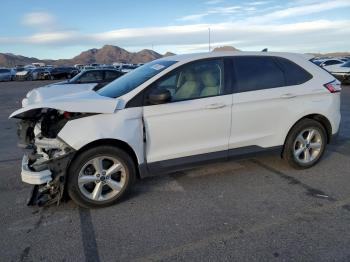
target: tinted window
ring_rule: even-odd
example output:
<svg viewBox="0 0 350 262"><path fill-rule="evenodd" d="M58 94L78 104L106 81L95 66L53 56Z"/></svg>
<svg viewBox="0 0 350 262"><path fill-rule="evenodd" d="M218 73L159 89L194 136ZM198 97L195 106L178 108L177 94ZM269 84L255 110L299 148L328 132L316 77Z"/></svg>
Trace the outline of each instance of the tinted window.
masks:
<svg viewBox="0 0 350 262"><path fill-rule="evenodd" d="M285 79L285 85L289 86L290 85L298 85L304 83L312 78L312 75L305 70L301 67L288 59L276 57L276 60L283 70L284 71Z"/></svg>
<svg viewBox="0 0 350 262"><path fill-rule="evenodd" d="M156 89L161 90L167 89L171 94L171 102L215 96L225 94L223 77L224 73L224 67L221 59L216 60L205 60L192 63L182 66L165 76L154 84L152 86L147 92L146 96Z"/></svg>
<svg viewBox="0 0 350 262"><path fill-rule="evenodd" d="M347 62L344 64L340 66L344 67L350 67L350 61L348 62Z"/></svg>
<svg viewBox="0 0 350 262"><path fill-rule="evenodd" d="M146 64L120 77L114 81L110 83L98 91L99 95L115 98L123 95L131 91L140 85L153 77L158 74L162 71L177 62L176 61L158 60L154 61Z"/></svg>
<svg viewBox="0 0 350 262"><path fill-rule="evenodd" d="M119 77L121 74L120 72L116 71L107 70L106 72L105 70L105 79L108 80L113 80Z"/></svg>
<svg viewBox="0 0 350 262"><path fill-rule="evenodd" d="M101 71L88 71L90 72L85 72L85 73L81 75L80 80L79 78L80 83L85 83L98 81L102 81L103 79L103 72Z"/></svg>
<svg viewBox="0 0 350 262"><path fill-rule="evenodd" d="M343 63L342 61L334 60L330 60L323 63L324 67L325 66L338 64Z"/></svg>
<svg viewBox="0 0 350 262"><path fill-rule="evenodd" d="M280 67L276 63L272 57L261 57L245 56L243 57L237 57L233 58L235 71L236 75L236 89L240 92L252 91L257 90L266 89L284 86L285 82L284 75Z"/></svg>

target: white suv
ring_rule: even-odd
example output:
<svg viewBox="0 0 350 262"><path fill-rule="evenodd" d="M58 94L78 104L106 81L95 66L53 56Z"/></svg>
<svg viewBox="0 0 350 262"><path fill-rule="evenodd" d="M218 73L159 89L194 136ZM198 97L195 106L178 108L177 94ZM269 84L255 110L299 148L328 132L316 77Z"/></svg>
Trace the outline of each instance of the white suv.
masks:
<svg viewBox="0 0 350 262"><path fill-rule="evenodd" d="M283 158L294 168L309 168L318 162L331 138L337 134L340 122L340 84L334 77L300 55L287 53L245 52L221 52L167 57L148 63L112 82L96 92L90 91L58 96L29 105L13 113L11 117L21 119L18 131L21 145L26 151L22 164L22 181L35 185L30 204L46 205L60 200L66 187L71 198L81 206L90 207L106 206L115 203L129 190L135 179L186 168L217 159L230 159L236 156L271 150L279 150Z"/></svg>

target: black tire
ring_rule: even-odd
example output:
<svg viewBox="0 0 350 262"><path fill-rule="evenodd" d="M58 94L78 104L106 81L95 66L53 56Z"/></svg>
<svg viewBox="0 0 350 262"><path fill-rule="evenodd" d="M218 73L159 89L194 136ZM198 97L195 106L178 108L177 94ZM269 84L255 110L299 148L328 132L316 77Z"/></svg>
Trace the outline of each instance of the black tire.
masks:
<svg viewBox="0 0 350 262"><path fill-rule="evenodd" d="M323 125L317 121L312 119L303 119L296 124L290 131L286 139L283 152L283 157L287 162L290 166L296 169L306 169L311 167L315 165L322 157L324 153L327 142L327 134L325 129ZM319 151L318 155L311 161L307 163L301 163L294 154L295 150L295 143L297 136L301 133L307 129L314 129L319 132L321 141L322 141Z"/></svg>
<svg viewBox="0 0 350 262"><path fill-rule="evenodd" d="M79 154L72 162L68 171L68 176L67 185L68 193L72 200L80 206L87 208L96 208L109 206L114 204L126 196L136 179L136 174L135 165L131 157L124 151L116 147L110 146L100 146L91 148ZM125 169L125 183L123 187L117 195L110 199L106 200L101 200L97 201L89 198L84 195L79 188L78 182L79 172L87 162L95 157L99 157L100 156L108 156L113 157L118 159Z"/></svg>

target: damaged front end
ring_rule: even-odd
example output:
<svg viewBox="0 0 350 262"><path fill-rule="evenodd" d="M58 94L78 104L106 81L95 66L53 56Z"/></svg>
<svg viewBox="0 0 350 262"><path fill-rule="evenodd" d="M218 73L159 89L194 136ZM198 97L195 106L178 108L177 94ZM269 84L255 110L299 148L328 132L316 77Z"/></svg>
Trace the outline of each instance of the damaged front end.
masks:
<svg viewBox="0 0 350 262"><path fill-rule="evenodd" d="M67 168L74 154L75 150L73 149L57 136L59 132L70 119L75 117L76 114L61 111L53 109L36 109L22 116L18 126L19 147L23 148L25 152L22 162L22 167L21 176L23 182L34 185L33 191L28 203L28 205L34 205L45 206L55 203L59 204L63 196Z"/></svg>

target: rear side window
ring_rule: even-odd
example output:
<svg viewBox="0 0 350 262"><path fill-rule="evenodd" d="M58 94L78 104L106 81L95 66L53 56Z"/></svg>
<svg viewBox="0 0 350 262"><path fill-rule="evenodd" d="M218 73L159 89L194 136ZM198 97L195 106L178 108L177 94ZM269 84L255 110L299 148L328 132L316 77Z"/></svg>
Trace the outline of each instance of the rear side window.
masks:
<svg viewBox="0 0 350 262"><path fill-rule="evenodd" d="M312 78L312 75L309 73L304 69L290 60L283 58L277 57L275 58L277 62L281 67L284 72L285 76L285 85L287 86L294 85L298 85L306 82Z"/></svg>
<svg viewBox="0 0 350 262"><path fill-rule="evenodd" d="M236 88L238 92L243 92L250 91L267 89L272 88L281 87L285 85L285 81L284 74L282 70L276 63L273 57L263 57L246 56L242 57L237 57L233 58L234 64Z"/></svg>
<svg viewBox="0 0 350 262"><path fill-rule="evenodd" d="M323 65L326 66L332 65L344 63L342 61L336 60L330 60L325 62L324 61Z"/></svg>

